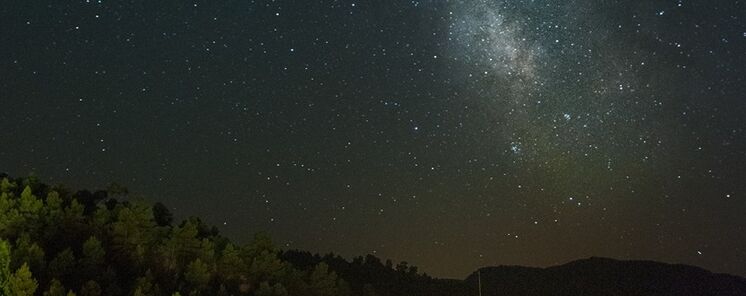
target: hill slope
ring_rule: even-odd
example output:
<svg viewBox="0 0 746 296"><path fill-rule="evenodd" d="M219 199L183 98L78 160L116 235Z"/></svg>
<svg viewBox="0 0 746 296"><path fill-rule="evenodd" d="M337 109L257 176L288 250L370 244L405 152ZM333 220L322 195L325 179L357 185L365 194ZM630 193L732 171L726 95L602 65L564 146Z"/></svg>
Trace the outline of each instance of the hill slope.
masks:
<svg viewBox="0 0 746 296"><path fill-rule="evenodd" d="M481 271L482 295L592 295L704 295L746 295L746 279L732 275L718 274L693 266L668 264L650 261L623 261L605 258L592 258L574 261L563 265L545 268L533 268L513 266L485 267L472 274L464 282L469 287L478 287L478 272Z"/></svg>

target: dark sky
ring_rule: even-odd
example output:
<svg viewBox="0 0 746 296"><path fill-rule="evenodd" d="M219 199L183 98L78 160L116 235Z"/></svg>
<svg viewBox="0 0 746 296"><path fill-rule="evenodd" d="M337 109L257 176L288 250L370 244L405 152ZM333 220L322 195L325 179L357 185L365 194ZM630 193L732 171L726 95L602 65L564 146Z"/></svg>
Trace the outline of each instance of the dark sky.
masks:
<svg viewBox="0 0 746 296"><path fill-rule="evenodd" d="M3 135L0 147L0 169L18 177L33 172L48 182L95 189L114 181L149 199L166 203L178 216L199 215L234 240L245 243L255 231L268 230L280 246L350 256L373 253L380 257L407 261L436 276L463 277L480 266L504 264L547 266L591 255L695 264L715 271L746 275L746 5L743 1L443 1L85 1L13 1L0 6L0 119Z"/></svg>

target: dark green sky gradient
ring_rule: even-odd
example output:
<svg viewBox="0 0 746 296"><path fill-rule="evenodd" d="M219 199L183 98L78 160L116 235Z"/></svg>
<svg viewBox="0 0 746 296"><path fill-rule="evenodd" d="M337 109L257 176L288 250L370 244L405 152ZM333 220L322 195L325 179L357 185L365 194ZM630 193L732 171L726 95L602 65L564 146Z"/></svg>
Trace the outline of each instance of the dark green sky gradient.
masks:
<svg viewBox="0 0 746 296"><path fill-rule="evenodd" d="M480 266L506 264L546 266L592 255L695 264L715 271L746 275L746 133L746 23L738 12L746 10L742 1L388 1L234 1L202 2L160 1L70 2L15 2L0 9L0 121L5 136L0 147L0 170L20 177L32 171L48 181L95 189L116 180L150 199L165 202L180 216L200 215L234 240L245 241L256 231L268 230L282 247L341 253L347 257L369 253L409 262L436 276L463 277Z"/></svg>

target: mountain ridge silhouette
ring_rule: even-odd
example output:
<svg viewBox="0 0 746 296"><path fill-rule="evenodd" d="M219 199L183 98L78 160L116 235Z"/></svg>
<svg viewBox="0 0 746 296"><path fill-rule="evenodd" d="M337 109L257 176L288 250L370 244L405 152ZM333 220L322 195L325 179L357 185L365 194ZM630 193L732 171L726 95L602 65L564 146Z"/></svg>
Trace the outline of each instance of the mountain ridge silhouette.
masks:
<svg viewBox="0 0 746 296"><path fill-rule="evenodd" d="M728 274L714 273L699 267L681 264L672 264L646 260L620 260L602 257L591 257L545 268L510 265L483 267L468 276L464 281L467 286L478 287L478 278L481 273L482 295L598 295L746 295L746 278Z"/></svg>

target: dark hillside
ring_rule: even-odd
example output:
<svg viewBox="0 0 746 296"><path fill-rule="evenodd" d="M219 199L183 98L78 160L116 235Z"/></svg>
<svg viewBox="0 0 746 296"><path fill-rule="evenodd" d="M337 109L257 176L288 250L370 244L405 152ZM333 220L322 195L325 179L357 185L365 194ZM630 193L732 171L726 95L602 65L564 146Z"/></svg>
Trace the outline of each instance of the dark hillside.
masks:
<svg viewBox="0 0 746 296"><path fill-rule="evenodd" d="M620 295L746 295L746 279L730 275L712 273L701 268L684 265L675 265L649 261L625 261L595 257L567 263L563 265L546 268L532 268L509 266L481 268L482 287L483 295ZM477 287L477 272L465 279L468 286Z"/></svg>

